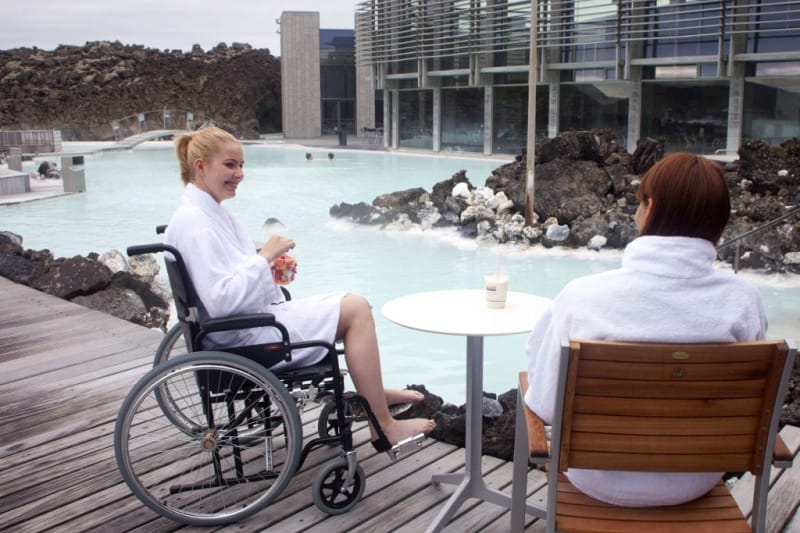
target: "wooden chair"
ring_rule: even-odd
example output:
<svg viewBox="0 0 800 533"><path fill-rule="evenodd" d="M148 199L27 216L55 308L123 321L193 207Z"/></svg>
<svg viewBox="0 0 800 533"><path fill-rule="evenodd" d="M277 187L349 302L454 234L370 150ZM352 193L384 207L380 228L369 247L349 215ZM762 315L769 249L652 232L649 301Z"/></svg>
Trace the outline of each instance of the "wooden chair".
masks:
<svg viewBox="0 0 800 533"><path fill-rule="evenodd" d="M726 344L657 344L572 340L562 347L555 412L550 447L544 422L522 401L527 387L527 372L520 373L514 464L512 531L522 531L525 511L546 515L547 531L675 532L680 531L751 531L750 527L723 481L702 498L681 505L643 508L627 508L605 504L578 491L563 474L568 468L663 472L750 472L756 476L753 499L752 530L764 532L770 465L789 467L793 456L776 431L797 349L791 341L769 341ZM538 513L525 503L529 462L548 465L547 511Z"/></svg>

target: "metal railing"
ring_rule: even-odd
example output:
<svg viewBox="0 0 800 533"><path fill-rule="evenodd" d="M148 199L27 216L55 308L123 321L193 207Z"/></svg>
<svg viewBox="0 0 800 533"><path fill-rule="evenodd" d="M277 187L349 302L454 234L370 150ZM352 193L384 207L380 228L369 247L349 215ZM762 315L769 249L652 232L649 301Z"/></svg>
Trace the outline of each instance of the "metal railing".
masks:
<svg viewBox="0 0 800 533"><path fill-rule="evenodd" d="M579 0L560 2L536 0L538 33L537 48L587 49L623 47L638 42L669 44L704 41L716 47L737 34L749 40L754 34L763 37L779 34L789 39L800 34L800 9L796 0L761 0L757 2L738 3L715 0L698 0L676 3L635 0ZM531 0L362 0L356 4L356 36L360 62L364 64L400 62L410 60L439 58L464 54L486 54L515 51L526 52L530 50Z"/></svg>
<svg viewBox="0 0 800 533"><path fill-rule="evenodd" d="M742 240L748 237L762 232L796 215L800 214L800 207L796 207L790 211L768 222L729 239L724 242L717 247L718 252L724 248L734 245L736 245L736 249L733 266L734 266L734 272L738 272L741 254Z"/></svg>

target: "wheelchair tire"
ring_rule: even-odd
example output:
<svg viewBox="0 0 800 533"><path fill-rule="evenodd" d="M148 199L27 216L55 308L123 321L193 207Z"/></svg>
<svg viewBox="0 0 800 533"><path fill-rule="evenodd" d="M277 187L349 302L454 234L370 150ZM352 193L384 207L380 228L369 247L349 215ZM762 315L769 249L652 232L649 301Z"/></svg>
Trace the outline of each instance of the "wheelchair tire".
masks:
<svg viewBox="0 0 800 533"><path fill-rule="evenodd" d="M302 426L295 402L282 382L262 366L246 358L231 353L208 351L193 353L170 360L152 369L136 383L123 402L115 425L114 446L118 468L133 493L147 506L162 516L187 525L206 526L232 523L258 512L280 495L298 467L303 441ZM163 410L158 398L165 386L182 394L172 398L181 404L181 412L192 424L176 424Z"/></svg>
<svg viewBox="0 0 800 533"><path fill-rule="evenodd" d="M174 397L179 392L171 390L169 384L164 384L155 391L156 398L164 413L176 426L182 426L187 430L191 430L194 424L191 416L184 414L181 410L180 404ZM178 354L172 354L177 342L182 339L182 328L178 322L168 330L157 348L154 359L153 366L155 368L165 363L176 356L185 354L186 352L182 351Z"/></svg>
<svg viewBox="0 0 800 533"><path fill-rule="evenodd" d="M340 434L337 417L336 405L334 401L327 401L322 408L320 414L318 421L318 435L322 438L335 436L339 436ZM339 446L339 443L331 443L330 446L333 447ZM349 402L345 402L347 409L351 409ZM348 413L346 414L350 415L353 413Z"/></svg>
<svg viewBox="0 0 800 533"><path fill-rule="evenodd" d="M153 366L155 367L167 361L173 356L172 352L178 340L182 339L182 329L180 323L176 323L168 330L157 348L154 359ZM186 353L185 351L180 353Z"/></svg>
<svg viewBox="0 0 800 533"><path fill-rule="evenodd" d="M345 486L347 471L347 460L343 457L339 457L325 464L315 475L312 487L314 504L323 512L334 515L346 513L361 499L366 485L366 477L361 465L357 466L354 479L352 485L348 487Z"/></svg>

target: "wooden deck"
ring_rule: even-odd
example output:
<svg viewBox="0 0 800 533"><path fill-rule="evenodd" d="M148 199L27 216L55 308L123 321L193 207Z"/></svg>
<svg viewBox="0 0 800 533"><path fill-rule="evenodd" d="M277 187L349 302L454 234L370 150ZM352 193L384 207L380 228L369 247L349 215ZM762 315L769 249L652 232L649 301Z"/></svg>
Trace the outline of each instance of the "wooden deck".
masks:
<svg viewBox="0 0 800 533"><path fill-rule="evenodd" d="M162 334L13 283L0 276L0 436L0 531L31 532L48 531L188 531L198 528L184 528L151 512L132 495L117 471L113 448L113 423L122 400L135 381L147 371ZM311 531L329 533L344 531L424 531L453 489L451 485L432 486L431 474L459 470L464 466L464 450L429 439L422 450L396 462L372 451L365 426L356 431L360 463L368 476L364 498L349 514L328 517L314 506L310 486L315 467L335 455L335 450L315 450L277 502L248 520L215 531ZM775 473L770 498L769 531L800 531L800 520L796 512L800 496L800 467ZM507 509L470 499L445 530L450 532L509 531L510 521ZM483 460L486 483L510 493L512 464L487 456ZM529 473L529 502L540 502L545 475L535 470ZM792 449L800 449L800 429L786 428L783 435ZM306 436L316 432L316 409L303 413ZM543 524L530 517L525 531L543 531ZM734 487L737 494L746 493L747 477ZM742 496L739 503L746 512L750 503Z"/></svg>

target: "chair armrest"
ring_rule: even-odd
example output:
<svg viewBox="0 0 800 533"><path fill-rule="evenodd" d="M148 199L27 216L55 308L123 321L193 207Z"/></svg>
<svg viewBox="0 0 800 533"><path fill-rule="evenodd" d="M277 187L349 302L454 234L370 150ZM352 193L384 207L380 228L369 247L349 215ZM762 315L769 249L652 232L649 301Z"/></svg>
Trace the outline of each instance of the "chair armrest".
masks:
<svg viewBox="0 0 800 533"><path fill-rule="evenodd" d="M206 332L226 331L230 330L245 329L259 327L274 326L276 322L275 316L270 313L262 313L260 314L239 315L220 318L212 319L200 323L200 328Z"/></svg>
<svg viewBox="0 0 800 533"><path fill-rule="evenodd" d="M776 434L776 437L774 445L772 462L773 466L780 468L788 468L792 466L794 457L792 452L781 437L780 434Z"/></svg>
<svg viewBox="0 0 800 533"><path fill-rule="evenodd" d="M288 331L284 325L276 320L274 314L268 313L262 313L258 314L242 315L211 319L203 322L199 324L200 331L195 342L199 342L209 333L220 331L227 331L263 327L272 327L280 331L283 345L288 348L290 340Z"/></svg>
<svg viewBox="0 0 800 533"><path fill-rule="evenodd" d="M527 429L529 452L530 458L533 460L545 458L549 458L550 454L546 436L545 425L543 421L523 402L521 402L524 410L525 420ZM520 393L523 399L528 388L528 377L527 372L519 372L519 381Z"/></svg>

